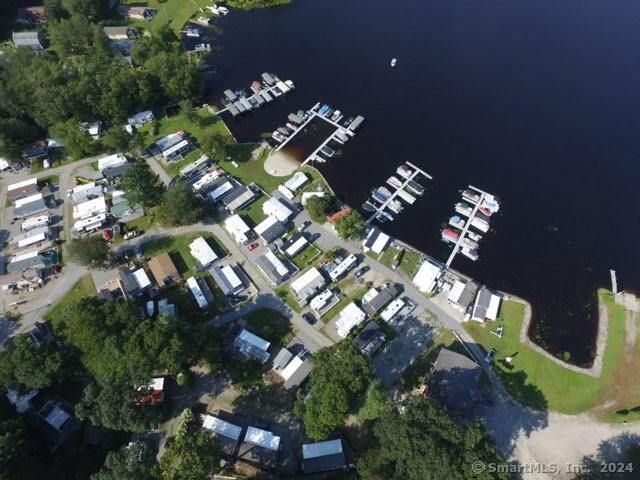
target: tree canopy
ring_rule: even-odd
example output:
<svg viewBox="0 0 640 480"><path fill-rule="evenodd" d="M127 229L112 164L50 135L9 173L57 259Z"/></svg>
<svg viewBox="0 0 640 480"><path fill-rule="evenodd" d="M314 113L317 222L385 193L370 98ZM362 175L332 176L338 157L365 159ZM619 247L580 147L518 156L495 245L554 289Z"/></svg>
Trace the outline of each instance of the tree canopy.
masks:
<svg viewBox="0 0 640 480"><path fill-rule="evenodd" d="M363 403L358 412L358 418L361 420L374 420L378 418L387 410L389 401L389 393L385 385L380 379L376 378L370 383L365 395Z"/></svg>
<svg viewBox="0 0 640 480"><path fill-rule="evenodd" d="M177 226L194 224L202 221L204 214L204 209L203 202L198 198L189 184L184 181L180 180L165 191L162 200L162 212L163 222L169 225Z"/></svg>
<svg viewBox="0 0 640 480"><path fill-rule="evenodd" d="M103 268L108 265L110 258L110 249L108 244L100 235L93 235L87 237L72 239L69 244L69 252L72 260L82 265L93 268Z"/></svg>
<svg viewBox="0 0 640 480"><path fill-rule="evenodd" d="M159 204L162 198L164 188L158 176L152 172L148 165L145 161L141 160L136 162L122 175L120 187L125 193L128 200L133 204L140 205L146 208Z"/></svg>
<svg viewBox="0 0 640 480"><path fill-rule="evenodd" d="M153 480L157 477L153 476L152 468L155 463L155 452L147 442L137 441L121 447L119 450L108 453L103 467L98 473L91 475L90 480Z"/></svg>
<svg viewBox="0 0 640 480"><path fill-rule="evenodd" d="M231 141L228 136L217 133L207 133L202 141L201 148L209 157L217 162L220 162L226 160L228 155L229 149L231 145Z"/></svg>
<svg viewBox="0 0 640 480"><path fill-rule="evenodd" d="M364 220L361 214L355 210L354 210L336 220L334 225L339 236L344 239L350 239L359 238L363 235L365 228Z"/></svg>
<svg viewBox="0 0 640 480"><path fill-rule="evenodd" d="M321 197L316 196L312 197L307 200L306 207L312 220L318 223L326 223L326 216L330 214L335 208L336 198L328 193Z"/></svg>
<svg viewBox="0 0 640 480"><path fill-rule="evenodd" d="M13 375L13 379L19 384L29 389L41 389L49 386L63 377L63 356L53 343L45 343L40 346L34 345L26 335L19 335L14 338L14 348L9 355L5 368L11 368Z"/></svg>
<svg viewBox="0 0 640 480"><path fill-rule="evenodd" d="M322 440L343 425L348 414L354 407L360 395L364 393L370 380L369 365L368 361L351 342L343 341L336 345L319 350L312 358L313 368L309 378L309 395L300 397L295 405L295 413L303 420L306 433L309 437L315 440Z"/></svg>
<svg viewBox="0 0 640 480"><path fill-rule="evenodd" d="M366 453L358 464L358 472L364 480L385 480L391 478L400 478L408 480L473 479L494 479L509 478L509 475L484 472L477 473L472 467L474 462L495 463L504 461L480 424L475 422L465 425L457 422L450 413L437 403L423 397L411 399L400 412L397 408L390 409L375 422L374 432L378 445Z"/></svg>

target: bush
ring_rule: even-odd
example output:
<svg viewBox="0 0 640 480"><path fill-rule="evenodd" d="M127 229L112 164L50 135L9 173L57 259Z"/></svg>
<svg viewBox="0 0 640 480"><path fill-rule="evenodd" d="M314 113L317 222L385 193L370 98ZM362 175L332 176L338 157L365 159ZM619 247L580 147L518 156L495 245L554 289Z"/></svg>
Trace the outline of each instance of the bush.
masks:
<svg viewBox="0 0 640 480"><path fill-rule="evenodd" d="M184 388L189 388L193 386L194 382L194 380L192 372L188 371L182 371L176 375L176 383L180 386Z"/></svg>

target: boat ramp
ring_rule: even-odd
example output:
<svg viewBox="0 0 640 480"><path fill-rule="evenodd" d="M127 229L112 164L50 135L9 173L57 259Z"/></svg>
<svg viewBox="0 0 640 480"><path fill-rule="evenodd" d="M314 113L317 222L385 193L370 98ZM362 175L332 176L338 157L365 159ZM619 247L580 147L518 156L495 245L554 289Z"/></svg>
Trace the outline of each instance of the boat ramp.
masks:
<svg viewBox="0 0 640 480"><path fill-rule="evenodd" d="M495 196L476 187L470 185L462 193L462 201L455 204L455 210L457 214L449 219L449 225L442 230L442 240L449 243L453 243L454 247L445 265L448 270L457 254L461 253L468 258L474 261L479 258L478 251L479 242L483 239L481 234L489 231L489 217L498 211L500 207L498 200Z"/></svg>
<svg viewBox="0 0 640 480"><path fill-rule="evenodd" d="M272 73L264 72L261 76L262 81L256 80L252 82L250 87L251 93L243 89L235 91L228 89L223 92L224 95L221 101L224 107L216 113L221 114L228 111L234 117L261 107L266 104L287 93L295 88L293 81L289 80L281 81L278 76Z"/></svg>
<svg viewBox="0 0 640 480"><path fill-rule="evenodd" d="M363 209L372 213L367 220L367 225L376 219L383 222L388 220L391 221L394 219L393 214L400 214L404 207L399 199L410 205L414 203L418 197L424 193L424 188L418 182L419 177L422 176L431 181L433 177L426 172L410 162L406 163L398 167L396 171L398 177L392 176L387 179L387 183L391 189L382 186L373 192L370 199L365 202Z"/></svg>

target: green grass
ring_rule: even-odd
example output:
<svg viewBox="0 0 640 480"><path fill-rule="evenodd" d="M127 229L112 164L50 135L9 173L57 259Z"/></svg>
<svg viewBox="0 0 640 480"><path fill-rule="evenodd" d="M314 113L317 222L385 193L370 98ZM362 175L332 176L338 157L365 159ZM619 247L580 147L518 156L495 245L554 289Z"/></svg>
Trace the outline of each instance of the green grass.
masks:
<svg viewBox="0 0 640 480"><path fill-rule="evenodd" d="M227 6L241 10L250 10L260 8L264 8L276 6L285 5L291 2L293 0L227 0L226 4Z"/></svg>
<svg viewBox="0 0 640 480"><path fill-rule="evenodd" d="M262 206L268 199L267 195L261 194L257 199L253 200L250 204L235 212L240 215L247 223L248 227L254 227L263 221L267 217L262 210Z"/></svg>
<svg viewBox="0 0 640 480"><path fill-rule="evenodd" d="M157 214L159 207L152 207L151 209L145 210L145 214L144 216L130 221L126 223L126 232L131 231L137 229L144 233L146 231L150 230L157 222Z"/></svg>
<svg viewBox="0 0 640 480"><path fill-rule="evenodd" d="M392 268L392 263L396 255L400 253L400 250L394 247L390 246L380 255L379 260L382 264L389 268Z"/></svg>
<svg viewBox="0 0 640 480"><path fill-rule="evenodd" d="M60 183L60 179L59 175L50 175L38 179L39 182L44 183L54 184L58 184Z"/></svg>
<svg viewBox="0 0 640 480"><path fill-rule="evenodd" d="M301 313L303 309L294 294L289 290L287 286L283 286L275 289L276 294L293 310L298 313Z"/></svg>
<svg viewBox="0 0 640 480"><path fill-rule="evenodd" d="M196 148L191 151L182 159L178 161L171 162L166 167L161 161L160 164L167 173L173 176L177 176L180 172L180 170L189 164L199 159L204 153L200 148Z"/></svg>
<svg viewBox="0 0 640 480"><path fill-rule="evenodd" d="M524 305L513 301L503 302L498 320L485 326L474 322L467 322L465 326L474 339L487 351L493 348L497 349L495 368L507 388L514 397L526 404L538 409L555 411L570 414L575 414L589 410L599 404L608 390L612 387L611 382L617 363L625 346L625 312L623 307L614 304L610 294L602 293L601 297L608 305L609 313L608 340L604 355L602 374L600 378L595 378L568 370L519 342L519 336L524 314ZM499 338L491 333L500 323L505 325L503 337ZM514 357L511 368L505 364L504 358L510 355Z"/></svg>
<svg viewBox="0 0 640 480"><path fill-rule="evenodd" d="M186 23L199 9L212 4L212 0L149 0L145 1L133 0L126 0L121 3L142 5L158 9L158 13L150 22L133 20L127 23L153 32L160 28L164 23L169 22L171 27L178 35Z"/></svg>
<svg viewBox="0 0 640 480"><path fill-rule="evenodd" d="M201 121L197 123L190 122L183 114L180 114L169 117L164 116L158 119L158 134L151 134L153 124L149 123L141 127L140 131L148 133L147 141L147 145L150 145L160 138L178 131L183 130L189 133L191 139L200 145L207 133L216 133L224 135L230 135L225 123L217 116L210 113L207 108L197 109L197 114L201 117Z"/></svg>
<svg viewBox="0 0 640 480"><path fill-rule="evenodd" d="M199 232L190 234L173 236L165 236L150 241L143 244L143 250L146 256L154 256L164 252L169 253L178 271L182 275L191 275L195 273L196 261L190 254L189 244L197 237L203 236L219 257L225 256L227 252L220 242L211 234L206 232Z"/></svg>
<svg viewBox="0 0 640 480"><path fill-rule="evenodd" d="M264 168L264 164L269 152L264 149L257 158L252 158L251 153L260 145L257 143L245 143L243 144L237 144L231 148L229 160L220 162L220 167L224 169L228 173L240 181L245 184L255 183L261 187L267 192L273 192L280 184L285 182L290 177L276 177L269 174ZM233 160L237 163L238 167L236 167L232 164Z"/></svg>
<svg viewBox="0 0 640 480"><path fill-rule="evenodd" d="M291 322L278 311L265 308L259 308L249 313L244 316L248 323L248 329L253 333L271 342L274 347L280 348L285 346L290 342L293 337Z"/></svg>
<svg viewBox="0 0 640 480"><path fill-rule="evenodd" d="M337 315L349 304L354 301L359 301L370 288L366 286L355 292L356 293L352 295L343 295L339 302L333 307L321 318L324 323L328 323Z"/></svg>
<svg viewBox="0 0 640 480"><path fill-rule="evenodd" d="M97 293L95 285L90 274L86 274L77 282L68 293L45 314L45 319L51 322L54 328L58 327L63 320L63 314L70 305L81 299L93 296Z"/></svg>
<svg viewBox="0 0 640 480"><path fill-rule="evenodd" d="M296 255L291 259L294 264L301 270L303 270L310 266L322 255L322 251L314 245L309 244L304 250Z"/></svg>
<svg viewBox="0 0 640 480"><path fill-rule="evenodd" d="M416 274L418 270L421 263L421 256L419 253L405 250L402 256L400 263L400 267L407 276L411 278Z"/></svg>

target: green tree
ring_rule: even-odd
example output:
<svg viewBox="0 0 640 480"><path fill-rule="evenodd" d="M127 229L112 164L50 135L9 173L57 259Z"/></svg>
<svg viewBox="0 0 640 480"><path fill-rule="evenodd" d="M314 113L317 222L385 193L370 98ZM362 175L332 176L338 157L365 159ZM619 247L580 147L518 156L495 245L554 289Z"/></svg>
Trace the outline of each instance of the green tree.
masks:
<svg viewBox="0 0 640 480"><path fill-rule="evenodd" d="M134 204L141 205L146 208L159 204L161 202L164 188L158 176L152 172L148 164L143 159L136 162L122 175L120 187L125 193L129 201Z"/></svg>
<svg viewBox="0 0 640 480"><path fill-rule="evenodd" d="M29 123L23 120L15 118L0 118L0 157L4 157L5 159L14 161L20 159L23 145L34 141L39 138L40 131Z"/></svg>
<svg viewBox="0 0 640 480"><path fill-rule="evenodd" d="M195 126L200 124L202 118L198 114L197 110L194 107L192 103L189 99L183 99L179 103L180 112L190 124Z"/></svg>
<svg viewBox="0 0 640 480"><path fill-rule="evenodd" d="M164 192L162 200L162 214L164 223L175 226L180 225L190 225L202 221L204 214L204 209L203 202L197 197L189 184L181 180L179 180L171 187Z"/></svg>
<svg viewBox="0 0 640 480"><path fill-rule="evenodd" d="M103 18L107 11L108 7L108 0L62 0L62 7L72 16L83 16L89 19L96 20Z"/></svg>
<svg viewBox="0 0 640 480"><path fill-rule="evenodd" d="M164 480L201 480L210 476L218 471L220 462L219 447L217 440L199 429L192 433L180 436L176 436L168 440L165 451L159 462L159 468L160 478Z"/></svg>
<svg viewBox="0 0 640 480"><path fill-rule="evenodd" d="M127 153L129 149L133 136L130 134L120 126L113 126L107 130L101 140L101 142L111 151L122 152Z"/></svg>
<svg viewBox="0 0 640 480"><path fill-rule="evenodd" d="M90 54L95 54L95 50L108 51L108 39L104 34L101 27L95 23L93 23L86 17L82 15L75 15L71 17L55 20L47 23L47 27L52 49L62 58L66 58L73 55Z"/></svg>
<svg viewBox="0 0 640 480"><path fill-rule="evenodd" d="M27 433L22 419L11 419L0 421L0 479L7 480L27 480L32 472L28 466L30 458L28 451L30 448Z"/></svg>
<svg viewBox="0 0 640 480"><path fill-rule="evenodd" d="M156 478L153 474L153 467L155 463L155 454L150 444L146 442L139 441L135 441L107 454L104 465L101 470L90 477L91 480L153 480Z"/></svg>
<svg viewBox="0 0 640 480"><path fill-rule="evenodd" d="M79 264L93 268L104 268L110 263L110 251L109 246L105 240L99 235L93 235L87 237L72 239L69 245L69 252L72 260Z"/></svg>
<svg viewBox="0 0 640 480"><path fill-rule="evenodd" d="M51 130L51 135L56 139L63 143L66 152L72 159L78 159L90 156L97 152L97 145L88 132L82 129L76 120L71 119L64 122L54 125Z"/></svg>
<svg viewBox="0 0 640 480"><path fill-rule="evenodd" d="M376 378L370 384L365 395L363 404L358 412L358 418L361 420L374 420L380 417L387 409L389 401L389 394L387 389L381 380Z"/></svg>
<svg viewBox="0 0 640 480"><path fill-rule="evenodd" d="M377 420L373 430L378 445L365 454L358 464L358 472L363 480L373 480L393 478L400 478L408 480L473 479L507 479L510 475L484 472L476 473L472 466L476 461L484 464L504 462L504 460L490 440L482 426L477 421L464 425L457 422L451 414L438 404L422 396L409 401L400 412L398 408L391 409Z"/></svg>
<svg viewBox="0 0 640 480"><path fill-rule="evenodd" d="M227 159L232 142L232 140L228 136L217 133L207 133L202 140L201 148L210 158L218 162L221 162Z"/></svg>
<svg viewBox="0 0 640 480"><path fill-rule="evenodd" d="M7 349L0 351L0 387L11 388L15 387L16 382L15 373L15 366L12 359L11 353Z"/></svg>
<svg viewBox="0 0 640 480"><path fill-rule="evenodd" d="M335 197L329 194L325 193L325 195L321 197L315 196L308 199L306 205L307 210L312 220L322 224L326 222L326 216L334 211L336 201Z"/></svg>
<svg viewBox="0 0 640 480"><path fill-rule="evenodd" d="M189 62L185 55L179 51L171 51L169 52L159 52L150 57L144 64L145 71L156 79L167 101L194 97L201 93L202 83L200 72L197 66Z"/></svg>
<svg viewBox="0 0 640 480"><path fill-rule="evenodd" d="M354 239L361 238L365 229L365 224L362 216L357 210L352 210L352 211L336 220L334 225L339 236L343 239Z"/></svg>
<svg viewBox="0 0 640 480"><path fill-rule="evenodd" d="M49 21L55 20L67 17L67 13L62 4L62 0L44 0L43 4L45 11L45 15Z"/></svg>
<svg viewBox="0 0 640 480"><path fill-rule="evenodd" d="M50 343L46 343L38 347L33 344L26 335L19 335L14 338L14 349L11 353L11 362L14 366L14 372L16 380L27 388L41 389L51 385L63 376L63 357L61 352L56 349L55 345Z"/></svg>
<svg viewBox="0 0 640 480"><path fill-rule="evenodd" d="M181 413L178 419L178 423L175 436L180 439L192 433L194 425L195 418L191 409L186 407Z"/></svg>
<svg viewBox="0 0 640 480"><path fill-rule="evenodd" d="M363 356L351 342L340 342L339 344L319 350L312 358L313 368L309 378L309 395L300 397L296 403L294 411L303 421L307 435L314 440L324 440L333 432L342 426L348 414L354 407L358 399L365 391L369 383L370 377L368 360Z"/></svg>

